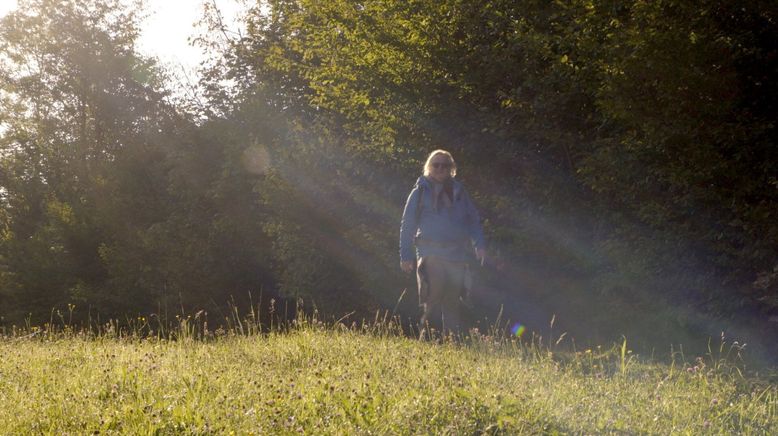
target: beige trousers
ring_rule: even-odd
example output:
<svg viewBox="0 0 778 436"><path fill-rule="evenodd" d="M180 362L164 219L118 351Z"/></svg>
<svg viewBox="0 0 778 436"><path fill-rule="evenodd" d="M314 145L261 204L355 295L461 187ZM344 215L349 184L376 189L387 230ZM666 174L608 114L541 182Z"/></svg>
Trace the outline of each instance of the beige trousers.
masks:
<svg viewBox="0 0 778 436"><path fill-rule="evenodd" d="M421 329L428 325L444 331L450 331L455 332L464 330L461 313L461 297L468 291L470 278L469 269L467 262L455 262L433 256L427 256L418 260L417 271L417 280L419 291L419 303L423 312L420 322Z"/></svg>

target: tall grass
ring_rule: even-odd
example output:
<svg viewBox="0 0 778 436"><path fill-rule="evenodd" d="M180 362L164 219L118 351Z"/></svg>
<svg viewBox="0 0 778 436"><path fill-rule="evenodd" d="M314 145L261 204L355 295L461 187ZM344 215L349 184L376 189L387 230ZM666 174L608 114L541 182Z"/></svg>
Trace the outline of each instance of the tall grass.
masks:
<svg viewBox="0 0 778 436"><path fill-rule="evenodd" d="M205 311L164 321L157 316L73 327L66 314L54 314L48 325L5 328L0 346L0 434L82 434L99 432L103 434L266 434L271 433L348 434L532 434L537 433L778 434L778 390L774 373L750 374L737 345L721 341L704 356L686 356L674 350L670 364L659 363L633 354L626 339L617 344L577 350L562 336L545 340L531 336L520 338L506 334L507 326L498 320L487 332L471 331L466 335L433 335L432 340L420 341L404 336L402 321L385 311L368 320L350 323L348 317L324 323L316 312L290 320L270 315L263 324L256 308L242 316L234 305L214 330Z"/></svg>

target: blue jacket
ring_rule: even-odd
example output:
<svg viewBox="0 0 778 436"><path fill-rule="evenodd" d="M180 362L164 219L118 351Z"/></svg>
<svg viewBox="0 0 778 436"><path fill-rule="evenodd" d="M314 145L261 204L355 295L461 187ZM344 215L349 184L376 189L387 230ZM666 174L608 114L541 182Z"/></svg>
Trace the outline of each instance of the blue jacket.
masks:
<svg viewBox="0 0 778 436"><path fill-rule="evenodd" d="M421 257L434 255L457 261L463 261L467 259L473 247L477 249L484 248L484 239L479 214L469 196L460 182L453 180L453 204L450 208L434 211L432 207L433 203L433 187L428 178L421 176L408 197L403 214L400 231L400 261L409 261L414 259L413 245L416 245L416 256ZM418 206L421 205L421 212L417 213ZM420 192L422 197L419 203Z"/></svg>

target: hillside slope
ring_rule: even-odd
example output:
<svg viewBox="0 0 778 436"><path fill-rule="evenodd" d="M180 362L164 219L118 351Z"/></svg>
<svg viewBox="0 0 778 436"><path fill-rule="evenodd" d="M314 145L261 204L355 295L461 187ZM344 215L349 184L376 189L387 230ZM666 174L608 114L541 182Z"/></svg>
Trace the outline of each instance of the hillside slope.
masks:
<svg viewBox="0 0 778 436"><path fill-rule="evenodd" d="M178 341L96 338L0 338L0 434L43 433L117 433L130 434L211 433L264 434L273 433L358 434L597 433L778 434L778 388L772 379L745 377L719 357L689 358L695 363L655 364L643 363L625 348L560 352L479 335L465 344L421 342L365 329L305 327L288 332L245 336L226 335L206 341L182 340Z"/></svg>

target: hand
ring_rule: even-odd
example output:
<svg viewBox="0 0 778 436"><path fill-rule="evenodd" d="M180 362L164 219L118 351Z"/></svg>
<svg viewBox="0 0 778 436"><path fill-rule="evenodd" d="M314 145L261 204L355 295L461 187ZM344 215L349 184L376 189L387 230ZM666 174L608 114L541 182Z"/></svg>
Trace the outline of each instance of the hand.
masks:
<svg viewBox="0 0 778 436"><path fill-rule="evenodd" d="M401 261L400 265L403 272L407 273L411 273L413 271L414 267L414 262L412 261Z"/></svg>
<svg viewBox="0 0 778 436"><path fill-rule="evenodd" d="M475 253L476 259L480 262L481 266L483 266L485 261L486 253L484 249L482 248L476 248Z"/></svg>

